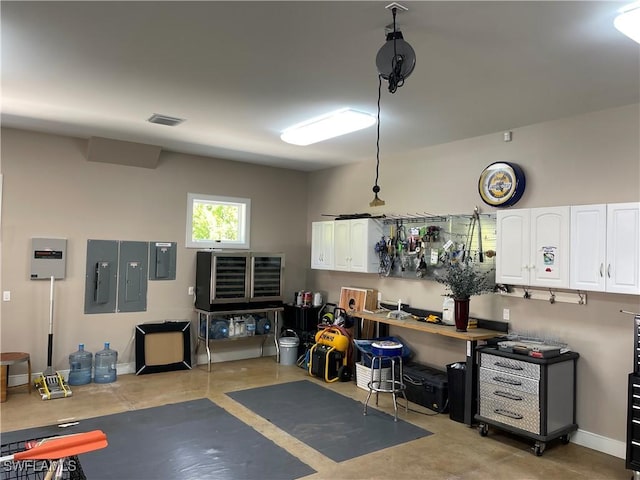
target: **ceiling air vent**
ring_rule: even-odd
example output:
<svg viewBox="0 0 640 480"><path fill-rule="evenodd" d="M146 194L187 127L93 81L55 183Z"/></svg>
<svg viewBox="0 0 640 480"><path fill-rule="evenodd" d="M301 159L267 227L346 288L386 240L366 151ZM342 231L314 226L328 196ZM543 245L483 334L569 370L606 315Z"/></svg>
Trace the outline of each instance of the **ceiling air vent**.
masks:
<svg viewBox="0 0 640 480"><path fill-rule="evenodd" d="M151 123L164 125L169 126L176 126L185 121L184 119L169 116L161 114L154 114L147 120Z"/></svg>

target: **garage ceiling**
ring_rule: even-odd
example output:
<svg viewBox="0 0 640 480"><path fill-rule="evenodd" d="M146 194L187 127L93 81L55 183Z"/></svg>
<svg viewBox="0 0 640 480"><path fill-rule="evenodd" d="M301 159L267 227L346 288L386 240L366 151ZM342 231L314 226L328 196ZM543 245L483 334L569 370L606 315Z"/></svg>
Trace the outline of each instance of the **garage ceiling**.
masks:
<svg viewBox="0 0 640 480"><path fill-rule="evenodd" d="M19 2L3 1L1 7L2 125L85 138L97 136L157 145L167 150L308 171L375 158L376 127L306 147L285 144L278 136L286 127L322 113L348 106L375 114L378 94L375 54L385 41L385 27L393 20L385 2L358 1L222 2ZM398 14L398 25L417 55L416 69L393 96L382 86L380 155L406 154L431 145L512 129L530 124L638 102L640 95L640 46L615 30L612 23L621 2L576 1L492 2L405 2L409 12ZM156 113L187 119L176 128L148 123L147 118Z"/></svg>

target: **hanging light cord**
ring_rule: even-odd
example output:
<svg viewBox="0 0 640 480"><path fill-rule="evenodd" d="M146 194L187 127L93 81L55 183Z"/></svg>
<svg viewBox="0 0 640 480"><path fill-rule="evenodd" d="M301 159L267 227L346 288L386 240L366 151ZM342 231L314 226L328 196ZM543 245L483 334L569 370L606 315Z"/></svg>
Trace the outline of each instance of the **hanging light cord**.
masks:
<svg viewBox="0 0 640 480"><path fill-rule="evenodd" d="M397 8L392 8L393 22L393 45L394 53L392 61L392 69L388 80L389 84L388 89L391 94L395 93L399 87L403 86L405 79L402 73L402 69L404 57L397 54L396 45L396 38L397 34L396 29L396 16Z"/></svg>
<svg viewBox="0 0 640 480"><path fill-rule="evenodd" d="M378 185L379 172L380 156L380 111L381 95L382 75L378 75L379 81L378 91L377 108L377 125L376 148L376 170L375 183L373 188L373 192L377 195L381 188Z"/></svg>

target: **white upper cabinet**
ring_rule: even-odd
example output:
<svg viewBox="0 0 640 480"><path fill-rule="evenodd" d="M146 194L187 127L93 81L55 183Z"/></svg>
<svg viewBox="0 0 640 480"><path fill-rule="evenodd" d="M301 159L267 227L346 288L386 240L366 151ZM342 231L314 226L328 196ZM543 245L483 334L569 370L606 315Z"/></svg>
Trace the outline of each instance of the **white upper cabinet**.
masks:
<svg viewBox="0 0 640 480"><path fill-rule="evenodd" d="M555 288L569 288L569 242L570 208L567 206L509 210L501 210L497 212L497 233L496 283Z"/></svg>
<svg viewBox="0 0 640 480"><path fill-rule="evenodd" d="M607 204L607 246L606 291L614 293L640 294L640 202Z"/></svg>
<svg viewBox="0 0 640 480"><path fill-rule="evenodd" d="M629 294L640 294L640 203L621 203L617 204L584 205L571 207L571 288L585 290Z"/></svg>
<svg viewBox="0 0 640 480"><path fill-rule="evenodd" d="M362 218L363 219L338 220L334 222L334 270L367 273L378 273L379 260L374 248L382 236L382 225L380 221L374 219Z"/></svg>
<svg viewBox="0 0 640 480"><path fill-rule="evenodd" d="M333 269L334 261L334 221L312 222L311 269L324 269L326 270Z"/></svg>

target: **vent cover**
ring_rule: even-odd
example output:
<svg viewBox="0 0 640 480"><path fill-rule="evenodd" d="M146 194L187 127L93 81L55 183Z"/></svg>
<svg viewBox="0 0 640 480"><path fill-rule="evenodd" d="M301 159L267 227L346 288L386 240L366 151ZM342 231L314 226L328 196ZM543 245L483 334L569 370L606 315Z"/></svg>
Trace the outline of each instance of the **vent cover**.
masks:
<svg viewBox="0 0 640 480"><path fill-rule="evenodd" d="M151 123L159 124L169 126L176 126L180 124L186 120L179 118L161 114L154 114L147 120Z"/></svg>

